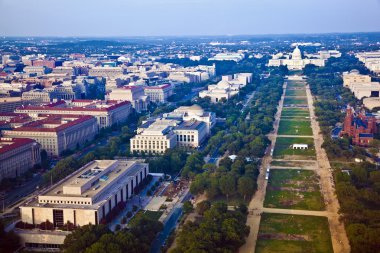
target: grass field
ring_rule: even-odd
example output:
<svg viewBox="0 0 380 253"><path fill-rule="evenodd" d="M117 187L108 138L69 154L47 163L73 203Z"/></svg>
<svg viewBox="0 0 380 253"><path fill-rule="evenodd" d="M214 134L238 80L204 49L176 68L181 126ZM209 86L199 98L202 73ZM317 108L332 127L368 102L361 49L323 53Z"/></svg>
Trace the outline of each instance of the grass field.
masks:
<svg viewBox="0 0 380 253"><path fill-rule="evenodd" d="M283 118L280 122L278 132L279 135L312 135L312 130L310 121L290 120L285 120Z"/></svg>
<svg viewBox="0 0 380 253"><path fill-rule="evenodd" d="M287 84L287 88L295 88L306 87L306 83L304 82L298 82L292 81L288 81Z"/></svg>
<svg viewBox="0 0 380 253"><path fill-rule="evenodd" d="M309 116L309 111L306 107L305 109L299 108L283 108L281 115L284 116L295 116L299 115L304 116Z"/></svg>
<svg viewBox="0 0 380 253"><path fill-rule="evenodd" d="M272 214L264 213L261 218L258 240L255 253L271 253L275 252L288 253L332 253L333 251L327 217L323 217L279 214Z"/></svg>
<svg viewBox="0 0 380 253"><path fill-rule="evenodd" d="M264 207L277 208L312 210L320 211L325 209L325 207L318 183L318 176L314 171L310 170L282 169L271 169L266 196L264 203Z"/></svg>
<svg viewBox="0 0 380 253"><path fill-rule="evenodd" d="M306 96L306 90L304 89L296 89L298 90L287 89L286 92L286 94L284 95L289 96Z"/></svg>
<svg viewBox="0 0 380 253"><path fill-rule="evenodd" d="M144 217L154 220L158 221L161 216L163 213L163 211L148 211L139 210L135 215L130 221L130 223L132 223L141 218Z"/></svg>
<svg viewBox="0 0 380 253"><path fill-rule="evenodd" d="M276 143L273 156L275 157L273 158L283 158L286 156L292 156L292 159L298 160L309 159L314 159L315 157L315 150L314 145L313 138L295 137L288 138L286 137L279 137L276 139ZM291 145L293 144L308 144L309 148L305 150L296 149L292 149Z"/></svg>
<svg viewBox="0 0 380 253"><path fill-rule="evenodd" d="M307 104L307 98L305 97L285 97L284 102L284 104Z"/></svg>
<svg viewBox="0 0 380 253"><path fill-rule="evenodd" d="M282 112L281 113L281 119L289 119L309 121L310 120L309 116L310 117L309 111L308 109L294 108L283 108Z"/></svg>

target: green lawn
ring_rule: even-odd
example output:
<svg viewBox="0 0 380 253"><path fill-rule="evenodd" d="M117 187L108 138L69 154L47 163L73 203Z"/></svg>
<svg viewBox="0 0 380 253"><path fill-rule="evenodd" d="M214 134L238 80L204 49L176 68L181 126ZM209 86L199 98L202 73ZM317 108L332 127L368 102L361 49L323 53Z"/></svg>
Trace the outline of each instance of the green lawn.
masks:
<svg viewBox="0 0 380 253"><path fill-rule="evenodd" d="M304 89L294 89L296 90L291 89L287 89L286 92L286 94L284 95L289 96L306 96L306 90Z"/></svg>
<svg viewBox="0 0 380 253"><path fill-rule="evenodd" d="M303 109L304 108L283 108L282 113L281 111L281 116L295 116L304 117L308 117L310 116L309 111L307 108Z"/></svg>
<svg viewBox="0 0 380 253"><path fill-rule="evenodd" d="M131 223L135 222L143 217L150 218L150 219L158 221L161 216L163 213L163 211L157 211L139 210L129 222L130 223Z"/></svg>
<svg viewBox="0 0 380 253"><path fill-rule="evenodd" d="M288 81L287 84L287 88L295 88L306 87L306 82Z"/></svg>
<svg viewBox="0 0 380 253"><path fill-rule="evenodd" d="M282 112L281 113L281 120L285 119L286 120L295 120L310 121L310 116L309 111L306 107L305 109L299 108L283 108Z"/></svg>
<svg viewBox="0 0 380 253"><path fill-rule="evenodd" d="M307 104L307 98L305 97L285 97L284 102L284 104Z"/></svg>
<svg viewBox="0 0 380 253"><path fill-rule="evenodd" d="M287 138L289 137L279 137L276 139L276 143L273 155L275 159L284 158L286 157L284 156L291 156L289 160L298 160L311 159L315 159L315 150L313 138L295 137ZM309 148L305 150L296 149L292 149L291 145L293 144L308 144Z"/></svg>
<svg viewBox="0 0 380 253"><path fill-rule="evenodd" d="M322 197L318 183L318 176L314 171L308 170L284 169L271 169L264 205L265 207L278 208L300 209L305 210L315 210L319 211L325 209L323 197Z"/></svg>
<svg viewBox="0 0 380 253"><path fill-rule="evenodd" d="M333 251L327 217L306 216L300 215L272 214L264 213L261 218L258 240L255 253L271 253L275 252L288 253L332 253Z"/></svg>
<svg viewBox="0 0 380 253"><path fill-rule="evenodd" d="M278 134L281 135L312 135L312 130L310 121L290 120L285 120L285 118L281 120L279 125Z"/></svg>

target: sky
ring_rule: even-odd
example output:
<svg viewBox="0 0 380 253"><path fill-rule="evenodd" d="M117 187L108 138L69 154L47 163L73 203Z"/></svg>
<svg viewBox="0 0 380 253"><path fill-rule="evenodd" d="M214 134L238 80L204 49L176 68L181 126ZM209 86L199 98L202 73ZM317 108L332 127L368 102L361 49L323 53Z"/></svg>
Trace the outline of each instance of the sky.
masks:
<svg viewBox="0 0 380 253"><path fill-rule="evenodd" d="M97 36L101 37L112 36L177 36L200 35L243 35L276 34L321 33L373 32L380 31L380 0L215 0L0 0L0 36Z"/></svg>

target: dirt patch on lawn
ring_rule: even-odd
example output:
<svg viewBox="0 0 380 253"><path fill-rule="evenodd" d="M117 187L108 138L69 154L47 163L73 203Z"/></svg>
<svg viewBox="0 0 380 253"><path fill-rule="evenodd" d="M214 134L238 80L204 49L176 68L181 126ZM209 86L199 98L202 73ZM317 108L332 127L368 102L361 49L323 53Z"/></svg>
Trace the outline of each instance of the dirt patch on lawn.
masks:
<svg viewBox="0 0 380 253"><path fill-rule="evenodd" d="M265 234L259 234L258 237L259 239L270 240L278 240L297 241L311 241L311 238L307 235L301 235L289 234L277 233L275 234L271 233L267 233Z"/></svg>

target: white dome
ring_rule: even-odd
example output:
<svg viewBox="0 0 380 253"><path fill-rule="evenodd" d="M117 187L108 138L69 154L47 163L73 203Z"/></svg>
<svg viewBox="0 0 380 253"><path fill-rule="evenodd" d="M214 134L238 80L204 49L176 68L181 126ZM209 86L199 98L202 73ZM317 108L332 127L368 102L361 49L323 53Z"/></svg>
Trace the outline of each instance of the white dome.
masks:
<svg viewBox="0 0 380 253"><path fill-rule="evenodd" d="M292 59L294 59L298 60L302 59L302 56L301 51L298 47L298 45L294 50L292 54Z"/></svg>
<svg viewBox="0 0 380 253"><path fill-rule="evenodd" d="M217 85L218 87L223 88L229 88L230 87L230 83L227 81L224 80L220 81Z"/></svg>

